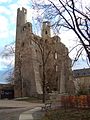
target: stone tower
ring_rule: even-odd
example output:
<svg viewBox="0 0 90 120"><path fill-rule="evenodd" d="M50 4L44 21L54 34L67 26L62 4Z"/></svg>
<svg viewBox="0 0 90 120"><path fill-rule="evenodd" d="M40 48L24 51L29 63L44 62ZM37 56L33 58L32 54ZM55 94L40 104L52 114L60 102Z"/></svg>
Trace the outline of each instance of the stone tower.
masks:
<svg viewBox="0 0 90 120"><path fill-rule="evenodd" d="M46 39L49 37L51 37L50 28L50 22L46 21L47 22L43 22L42 31L42 37Z"/></svg>
<svg viewBox="0 0 90 120"><path fill-rule="evenodd" d="M19 9L21 8L18 8L17 13L17 27L20 27L24 25L27 21L26 20L27 14L27 10L26 9L22 7L22 10Z"/></svg>
<svg viewBox="0 0 90 120"><path fill-rule="evenodd" d="M21 92L22 89L22 85L21 87L22 82L21 77L21 56L20 52L21 42L21 30L22 26L26 23L26 19L27 11L25 8L20 9L19 7L17 10L17 16L16 31L16 37L15 52L15 82L14 80L15 85L14 90L15 88L15 97L22 96L22 90Z"/></svg>
<svg viewBox="0 0 90 120"><path fill-rule="evenodd" d="M31 59L34 58L34 60L36 56L36 52L33 47L35 46L33 45L31 45L31 41L28 39L31 38L31 40L33 36L32 31L32 24L26 21L27 11L25 8L20 9L22 10L18 9L17 12L17 19L16 34L16 38L15 55L15 82L14 80L15 84L15 88L14 86L15 92L15 97L28 96L34 96L32 95L36 96L42 94L42 89L40 83L40 78L38 70L39 68L38 69L38 64L35 63L37 62Z"/></svg>
<svg viewBox="0 0 90 120"><path fill-rule="evenodd" d="M45 66L45 84L46 90L47 92L58 91L58 93L68 93L74 90L70 90L70 86L71 82L69 78L70 78L71 70L71 65L70 67L71 61L68 55L68 50L64 44L62 43L61 42L60 37L56 36L51 37L50 26L50 22L46 21L47 22L43 22L42 29L41 37L36 35L32 32L32 24L26 21L27 11L25 8L20 9L17 10L17 18L16 33L16 37L15 56L15 88L15 97L28 96L37 96L42 94L42 90L43 72L43 65L42 58L44 58Z"/></svg>

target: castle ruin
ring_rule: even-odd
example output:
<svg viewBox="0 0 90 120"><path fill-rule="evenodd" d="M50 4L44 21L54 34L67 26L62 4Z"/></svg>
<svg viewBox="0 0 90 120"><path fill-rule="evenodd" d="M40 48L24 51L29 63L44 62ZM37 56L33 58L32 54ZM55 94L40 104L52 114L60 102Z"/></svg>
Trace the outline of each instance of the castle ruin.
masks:
<svg viewBox="0 0 90 120"><path fill-rule="evenodd" d="M28 23L26 18L27 14L27 10L24 8L23 7L20 11L20 8L18 8L17 13L17 18L16 33L16 37L15 56L15 78L14 82L15 86L14 85L15 93L15 97L28 96L34 96L41 95L43 87L42 89L43 83L42 85L43 77L43 71L44 69L45 84L46 92L49 92L56 91L59 93L69 93L73 92L72 87L72 75L71 64L71 60L68 55L68 50L63 43L61 43L59 36L57 36L51 37L50 26L50 22L43 22L42 29L41 37L36 35L32 32L32 25L29 21Z"/></svg>

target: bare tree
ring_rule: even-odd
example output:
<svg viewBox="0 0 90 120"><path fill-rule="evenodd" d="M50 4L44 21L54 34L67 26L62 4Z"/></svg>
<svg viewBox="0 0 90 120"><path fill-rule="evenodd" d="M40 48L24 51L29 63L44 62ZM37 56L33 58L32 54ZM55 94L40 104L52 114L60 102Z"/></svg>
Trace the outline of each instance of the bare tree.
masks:
<svg viewBox="0 0 90 120"><path fill-rule="evenodd" d="M51 0L47 0L47 3L44 2L44 1L40 3L40 0L39 3L34 0L34 8L35 10L35 6L37 10L41 10L43 11L42 14L42 18L44 18L52 22L52 27L54 27L57 32L59 32L63 30L64 29L69 30L67 29L74 31L75 35L77 36L80 43L81 45L82 43L82 48L81 46L78 52L77 50L77 56L76 58L78 58L81 54L83 51L84 50L85 50L89 61L90 63L90 6L87 6L83 5L81 1L71 0L56 0L58 1ZM40 20L41 15L40 17L39 15L38 19ZM77 59L75 59L76 62Z"/></svg>
<svg viewBox="0 0 90 120"><path fill-rule="evenodd" d="M9 71L11 72L7 71L8 73L8 77L6 79L7 82L13 85L14 83L14 71L10 71L12 70Z"/></svg>
<svg viewBox="0 0 90 120"><path fill-rule="evenodd" d="M52 49L54 44L51 42L47 44L48 40L47 42L46 39L41 38L41 39L36 36L33 40L33 37L31 40L31 35L29 39L29 36L28 38L30 41L30 45L31 43L33 48L34 46L34 50L36 46L37 50L37 51L40 56L41 60L41 62L38 58L34 59L36 58L32 58L33 60L38 62L39 64L40 62L41 68L42 77L42 81L43 97L43 103L45 103L46 99L46 91L47 87L46 89L47 86L46 75L47 77L46 72L47 71L46 68L47 64L50 57L51 52L52 54ZM20 48L18 63L18 69L19 67L18 72L18 79L21 85L21 97L23 97L23 92L22 94L23 90L23 83L21 82L23 82L22 78L23 80L22 69L21 71L22 65L22 52L21 54L22 48ZM2 57L5 57L6 59L10 57L14 56L15 52L15 48L13 44L13 43L10 44L5 46L5 47L2 53ZM12 68L13 70L12 75L11 73L9 74L10 69L9 71L7 71L9 75L8 77L7 80L8 82L12 83L14 79L13 76L14 72L14 68ZM52 71L48 71L51 72L53 72L54 68ZM28 56L28 53L27 54Z"/></svg>
<svg viewBox="0 0 90 120"><path fill-rule="evenodd" d="M3 58L6 59L7 62L7 59L9 59L8 61L9 61L7 64L6 63L4 63L7 68L3 75L7 75L6 80L8 82L10 83L13 84L14 81L14 66L13 66L13 62L15 62L13 60L14 59L15 47L14 47L14 42L11 43L4 46L4 49L1 51L1 56L3 60ZM7 75L8 74L8 75Z"/></svg>
<svg viewBox="0 0 90 120"><path fill-rule="evenodd" d="M48 63L48 59L49 61L50 55L51 55L53 51L52 50L54 44L52 42L48 42L47 40L43 38L39 39L36 37L30 41L32 41L32 45L34 43L36 47L37 45L37 51L40 56L41 60L40 62L37 58L37 61L40 63L42 76L42 87L43 91L42 89L43 93L43 99L42 100L44 104L46 100L46 89L47 85L46 76L47 76L46 71L48 70L46 70Z"/></svg>
<svg viewBox="0 0 90 120"><path fill-rule="evenodd" d="M7 58L12 57L14 56L15 50L15 42L12 42L12 43L5 45L5 46L2 52L1 51L1 56L7 59Z"/></svg>

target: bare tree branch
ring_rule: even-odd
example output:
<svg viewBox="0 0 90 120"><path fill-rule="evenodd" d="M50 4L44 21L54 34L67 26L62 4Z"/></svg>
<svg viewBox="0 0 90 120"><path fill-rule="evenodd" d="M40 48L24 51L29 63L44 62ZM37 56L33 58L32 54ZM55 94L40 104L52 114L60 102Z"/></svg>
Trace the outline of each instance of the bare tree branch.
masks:
<svg viewBox="0 0 90 120"><path fill-rule="evenodd" d="M62 29L65 28L69 30L71 29L75 33L78 38L79 42L81 43L83 47L86 52L87 56L89 60L90 63L90 50L89 52L90 44L90 16L89 11L90 13L90 7L85 6L83 11L83 5L81 3L83 2L79 2L80 6L81 7L76 6L78 5L78 1L74 0L58 0L58 4L57 5L54 1L48 0L50 4L46 5L47 4L41 4L39 5L43 7L41 8L45 11L44 15L46 15L47 19L51 21L52 23L52 27L55 27L57 30L59 34L60 30L64 30ZM49 6L48 10L47 7L47 6ZM43 8L44 5L44 10Z"/></svg>

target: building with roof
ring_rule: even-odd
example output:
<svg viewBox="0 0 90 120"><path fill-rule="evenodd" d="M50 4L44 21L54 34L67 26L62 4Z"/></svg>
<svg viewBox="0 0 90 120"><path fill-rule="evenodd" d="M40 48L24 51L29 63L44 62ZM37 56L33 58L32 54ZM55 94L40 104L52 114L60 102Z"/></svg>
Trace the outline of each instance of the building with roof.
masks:
<svg viewBox="0 0 90 120"><path fill-rule="evenodd" d="M82 86L83 90L84 88L87 89L88 93L90 90L90 68L83 68L85 69L81 69L73 70L74 84L75 82L76 90L78 90L80 86L81 88Z"/></svg>

